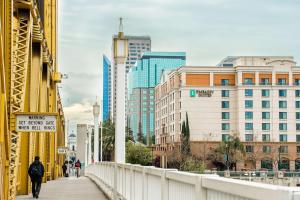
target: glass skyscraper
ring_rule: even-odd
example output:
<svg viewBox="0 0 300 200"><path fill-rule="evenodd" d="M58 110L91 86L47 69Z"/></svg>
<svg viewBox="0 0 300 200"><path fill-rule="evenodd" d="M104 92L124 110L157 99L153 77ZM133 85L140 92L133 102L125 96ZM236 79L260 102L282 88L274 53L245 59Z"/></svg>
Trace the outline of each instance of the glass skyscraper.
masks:
<svg viewBox="0 0 300 200"><path fill-rule="evenodd" d="M109 119L110 115L111 106L110 105L111 86L111 64L108 58L104 55L103 56L103 93L102 112L102 116L103 120L105 120Z"/></svg>
<svg viewBox="0 0 300 200"><path fill-rule="evenodd" d="M133 132L134 137L137 138L138 131L142 132L143 136L147 138L147 135L151 137L154 133L154 107L155 109L154 100L155 95L154 92L154 87L159 83L161 75L163 71L170 71L186 64L186 56L185 52L145 52L142 56L133 67L129 70L127 82L128 90L127 113L127 126L129 126Z"/></svg>

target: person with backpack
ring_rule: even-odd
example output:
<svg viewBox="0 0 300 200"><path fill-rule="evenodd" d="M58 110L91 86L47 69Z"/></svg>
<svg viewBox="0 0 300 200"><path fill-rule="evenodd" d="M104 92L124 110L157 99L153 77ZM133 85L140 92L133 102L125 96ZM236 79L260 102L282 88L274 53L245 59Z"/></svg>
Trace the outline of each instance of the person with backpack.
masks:
<svg viewBox="0 0 300 200"><path fill-rule="evenodd" d="M67 166L65 161L63 165L62 164L63 175L64 177L68 177L67 170Z"/></svg>
<svg viewBox="0 0 300 200"><path fill-rule="evenodd" d="M77 177L78 179L79 175L81 167L81 163L79 159L78 159L76 163L75 164L76 172Z"/></svg>
<svg viewBox="0 0 300 200"><path fill-rule="evenodd" d="M36 156L34 162L32 162L28 170L28 173L31 179L32 185L32 192L33 198L37 198L39 197L39 193L41 188L42 178L44 175L44 167L40 160L39 156Z"/></svg>

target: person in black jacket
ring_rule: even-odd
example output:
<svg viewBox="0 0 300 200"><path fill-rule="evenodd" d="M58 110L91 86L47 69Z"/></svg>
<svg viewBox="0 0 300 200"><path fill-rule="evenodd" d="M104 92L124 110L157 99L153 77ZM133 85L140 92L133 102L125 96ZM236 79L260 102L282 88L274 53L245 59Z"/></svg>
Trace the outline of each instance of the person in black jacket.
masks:
<svg viewBox="0 0 300 200"><path fill-rule="evenodd" d="M34 161L30 166L28 170L28 173L31 179L32 185L32 194L34 198L38 198L39 194L41 188L42 178L44 175L44 167L42 163L40 162L40 158L37 156L36 156Z"/></svg>

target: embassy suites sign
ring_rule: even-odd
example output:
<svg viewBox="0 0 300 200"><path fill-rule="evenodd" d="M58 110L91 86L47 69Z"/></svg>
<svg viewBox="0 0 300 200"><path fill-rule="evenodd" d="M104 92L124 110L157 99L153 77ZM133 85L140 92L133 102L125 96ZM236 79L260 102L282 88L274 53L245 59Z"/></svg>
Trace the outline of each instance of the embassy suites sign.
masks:
<svg viewBox="0 0 300 200"><path fill-rule="evenodd" d="M202 97L211 97L214 91L212 90L197 90L191 89L190 92L190 97L197 97L195 96Z"/></svg>

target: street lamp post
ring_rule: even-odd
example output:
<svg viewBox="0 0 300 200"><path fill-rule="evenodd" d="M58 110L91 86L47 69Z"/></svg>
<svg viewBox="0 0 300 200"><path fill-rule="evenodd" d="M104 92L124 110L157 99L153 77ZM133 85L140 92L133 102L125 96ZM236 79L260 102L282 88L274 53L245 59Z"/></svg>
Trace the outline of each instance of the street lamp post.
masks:
<svg viewBox="0 0 300 200"><path fill-rule="evenodd" d="M116 121L115 143L115 162L120 163L125 163L125 128L126 124L125 113L125 105L126 79L125 81L126 75L126 67L125 63L128 55L128 40L124 37L123 29L122 18L120 18L120 24L118 36L113 39L113 44L114 52L113 50L115 65L116 63L116 77L114 80L116 86L115 90L117 95L116 100L116 116L115 123Z"/></svg>
<svg viewBox="0 0 300 200"><path fill-rule="evenodd" d="M99 126L98 119L100 111L100 107L97 102L93 105L94 124L94 162L99 162Z"/></svg>

